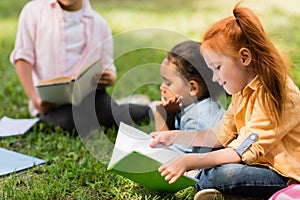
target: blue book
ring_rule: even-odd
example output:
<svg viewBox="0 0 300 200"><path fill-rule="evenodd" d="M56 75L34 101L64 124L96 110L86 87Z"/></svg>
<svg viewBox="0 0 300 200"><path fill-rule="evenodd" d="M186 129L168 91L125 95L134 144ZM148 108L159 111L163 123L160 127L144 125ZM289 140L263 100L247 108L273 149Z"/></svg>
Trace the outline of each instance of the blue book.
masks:
<svg viewBox="0 0 300 200"><path fill-rule="evenodd" d="M0 148L0 176L7 175L11 173L18 172L35 166L38 165L45 163L45 160L23 154L13 151L8 150L3 148Z"/></svg>

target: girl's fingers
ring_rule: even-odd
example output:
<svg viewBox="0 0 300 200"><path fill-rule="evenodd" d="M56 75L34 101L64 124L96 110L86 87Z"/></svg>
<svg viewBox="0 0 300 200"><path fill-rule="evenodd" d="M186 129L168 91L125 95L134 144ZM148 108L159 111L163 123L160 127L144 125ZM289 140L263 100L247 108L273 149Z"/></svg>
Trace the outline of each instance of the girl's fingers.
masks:
<svg viewBox="0 0 300 200"><path fill-rule="evenodd" d="M166 181L168 181L170 185L171 184L172 184L176 182L180 176L179 176L176 174L174 174L168 171L167 170L164 166L161 166L158 171L160 172L161 176L164 176Z"/></svg>
<svg viewBox="0 0 300 200"><path fill-rule="evenodd" d="M155 138L149 145L151 146L149 147L155 147L159 142L159 140Z"/></svg>
<svg viewBox="0 0 300 200"><path fill-rule="evenodd" d="M174 183L178 180L179 176L174 176L169 180L169 184L173 184Z"/></svg>

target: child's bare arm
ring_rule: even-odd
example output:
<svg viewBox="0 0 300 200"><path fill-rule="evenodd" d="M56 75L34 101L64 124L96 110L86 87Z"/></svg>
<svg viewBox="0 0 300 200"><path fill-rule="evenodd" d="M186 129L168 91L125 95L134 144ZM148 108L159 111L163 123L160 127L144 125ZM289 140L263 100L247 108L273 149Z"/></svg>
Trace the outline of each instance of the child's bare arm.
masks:
<svg viewBox="0 0 300 200"><path fill-rule="evenodd" d="M32 102L34 106L38 111L38 113L42 114L46 112L51 109L52 109L53 105L51 103L42 101L37 92L34 86L34 85L32 77L32 67L29 62L26 61L22 59L18 60L17 60L15 65L17 74L20 82L24 89L27 96Z"/></svg>
<svg viewBox="0 0 300 200"><path fill-rule="evenodd" d="M154 115L155 119L155 125L156 131L166 131L170 130L175 129L175 125L174 127L175 121L175 113L168 114L165 110L163 106L162 106L160 102L156 105L156 110Z"/></svg>
<svg viewBox="0 0 300 200"><path fill-rule="evenodd" d="M163 145L167 146L171 144L182 144L194 146L201 146L214 148L218 148L223 147L221 143L218 141L217 137L212 130L204 130L192 132L188 132L179 130L174 130L172 131L167 131L153 132L150 134L154 139L150 145L152 147L159 143L163 144Z"/></svg>
<svg viewBox="0 0 300 200"><path fill-rule="evenodd" d="M185 171L195 169L201 169L210 168L214 167L218 165L232 163L239 163L241 162L241 158L235 150L230 148L225 148L223 149L203 154L185 154L167 163L162 165L158 170L165 179L166 180L171 184L177 181L179 177L183 175Z"/></svg>
<svg viewBox="0 0 300 200"><path fill-rule="evenodd" d="M175 117L176 113L181 111L181 97L174 96L172 99L172 97L167 100L165 100L162 96L162 100L161 101L157 103L156 108L155 115L155 123L156 131L161 131L174 130L175 128Z"/></svg>

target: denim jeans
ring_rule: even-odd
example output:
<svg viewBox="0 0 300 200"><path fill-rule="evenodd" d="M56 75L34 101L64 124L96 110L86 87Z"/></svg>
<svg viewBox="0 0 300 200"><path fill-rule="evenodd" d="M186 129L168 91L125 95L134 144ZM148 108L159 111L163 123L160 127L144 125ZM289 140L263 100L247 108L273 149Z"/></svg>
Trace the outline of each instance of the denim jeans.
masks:
<svg viewBox="0 0 300 200"><path fill-rule="evenodd" d="M194 187L199 190L205 189L212 188L216 189L225 194L243 196L251 197L268 198L277 191L287 186L288 178L282 176L276 172L266 167L260 166L251 166L243 164L225 164L209 169L204 169L200 171L196 178L199 180L197 185Z"/></svg>

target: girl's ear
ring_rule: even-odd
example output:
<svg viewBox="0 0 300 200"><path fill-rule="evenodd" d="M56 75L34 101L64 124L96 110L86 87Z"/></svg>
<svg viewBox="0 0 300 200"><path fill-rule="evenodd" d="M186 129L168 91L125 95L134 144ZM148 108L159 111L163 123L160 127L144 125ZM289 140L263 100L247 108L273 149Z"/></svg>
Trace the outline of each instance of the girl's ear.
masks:
<svg viewBox="0 0 300 200"><path fill-rule="evenodd" d="M198 83L199 82L194 81L196 80L191 80L190 82L189 80L190 88L190 95L193 96L197 96L197 98L200 93L200 87Z"/></svg>
<svg viewBox="0 0 300 200"><path fill-rule="evenodd" d="M249 49L247 48L243 48L245 47L241 48L239 51L239 54L241 58L242 63L245 67L249 66L252 60L252 55Z"/></svg>

